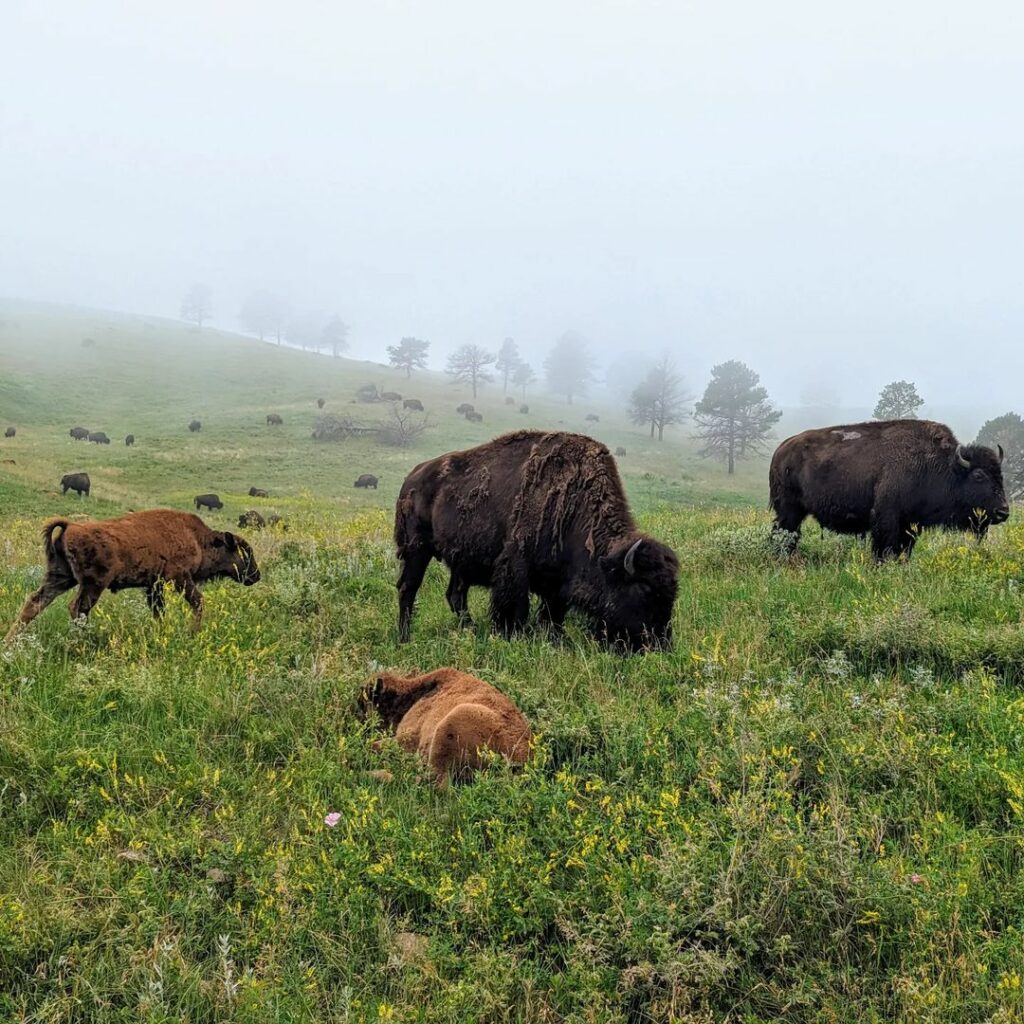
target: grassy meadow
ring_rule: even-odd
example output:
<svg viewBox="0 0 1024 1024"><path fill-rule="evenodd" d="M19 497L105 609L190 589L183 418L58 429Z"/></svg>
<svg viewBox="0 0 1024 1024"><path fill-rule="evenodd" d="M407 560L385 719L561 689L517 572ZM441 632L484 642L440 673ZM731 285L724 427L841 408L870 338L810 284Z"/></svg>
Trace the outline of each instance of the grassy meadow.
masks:
<svg viewBox="0 0 1024 1024"><path fill-rule="evenodd" d="M614 410L532 394L524 417L491 385L477 402L485 422L471 425L452 412L469 395L436 374L403 375L374 364L331 359L153 319L13 306L0 309L0 426L17 425L17 437L0 440L0 628L5 629L41 576L40 526L49 515L105 515L159 505L188 509L194 493L218 491L226 508L203 518L227 529L247 507L283 514L289 530L250 532L264 580L248 590L227 582L207 586L205 628L195 637L180 599L154 624L138 591L103 596L87 625L72 623L60 598L0 658L0 1022L291 1021L511 1022L1012 1021L1024 1019L1024 527L1016 516L979 546L964 535L927 534L909 563L875 567L863 545L807 528L796 560L782 564L770 546L764 463L744 465L735 479L697 458L683 438L656 444ZM510 641L457 628L444 600L445 573L433 566L421 592L410 645L396 644L391 508L404 474L419 460L525 425L583 430L627 451L620 468L642 527L676 547L683 567L672 651L624 660L597 647L573 624L561 643L538 631ZM441 794L419 780L418 763L353 716L357 690L377 667L417 672L443 664L472 670L514 698L540 735L531 764L516 776L499 766ZM382 410L349 404L358 385L371 381L424 401L434 425L412 450L310 440L319 396L330 413L375 418ZM94 496L59 495L61 474L88 470ZM73 425L107 431L110 447L72 441ZM379 491L352 490L361 472L381 475ZM486 594L473 593L474 615L485 620ZM250 485L269 489L270 499L248 499Z"/></svg>

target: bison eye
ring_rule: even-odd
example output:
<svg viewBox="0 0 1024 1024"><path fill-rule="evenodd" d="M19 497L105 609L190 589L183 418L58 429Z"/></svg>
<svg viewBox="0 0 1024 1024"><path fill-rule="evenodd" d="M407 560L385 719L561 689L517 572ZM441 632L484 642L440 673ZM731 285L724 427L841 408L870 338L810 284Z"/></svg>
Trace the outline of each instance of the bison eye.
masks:
<svg viewBox="0 0 1024 1024"><path fill-rule="evenodd" d="M986 474L984 470L980 469L976 469L972 471L971 477L979 481L986 479Z"/></svg>

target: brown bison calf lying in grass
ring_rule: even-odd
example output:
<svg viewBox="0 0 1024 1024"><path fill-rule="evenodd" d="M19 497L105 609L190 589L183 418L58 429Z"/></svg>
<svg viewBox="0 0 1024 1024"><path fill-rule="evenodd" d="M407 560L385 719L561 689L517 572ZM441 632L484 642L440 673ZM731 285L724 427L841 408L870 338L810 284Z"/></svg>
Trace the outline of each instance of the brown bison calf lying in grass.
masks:
<svg viewBox="0 0 1024 1024"><path fill-rule="evenodd" d="M105 521L70 522L66 519L51 520L43 530L47 567L42 585L28 599L6 638L11 639L20 625L29 623L59 595L79 585L79 590L70 607L71 617L87 616L104 590L144 588L154 618L163 612L165 581L173 585L193 608L193 629L201 627L202 597L197 585L218 577L232 577L247 586L260 581L260 574L250 544L231 533L211 530L197 515L178 511L158 509L133 513Z"/></svg>
<svg viewBox="0 0 1024 1024"><path fill-rule="evenodd" d="M522 765L527 760L532 736L528 722L511 700L493 687L470 674L451 668L442 668L424 675L407 677L387 673L379 674L359 698L358 710L362 717L370 706L374 708L385 726L394 728L396 739L405 750L419 753L433 771L438 788L446 788L450 774L458 778L487 763L487 750L501 755L513 764Z"/></svg>

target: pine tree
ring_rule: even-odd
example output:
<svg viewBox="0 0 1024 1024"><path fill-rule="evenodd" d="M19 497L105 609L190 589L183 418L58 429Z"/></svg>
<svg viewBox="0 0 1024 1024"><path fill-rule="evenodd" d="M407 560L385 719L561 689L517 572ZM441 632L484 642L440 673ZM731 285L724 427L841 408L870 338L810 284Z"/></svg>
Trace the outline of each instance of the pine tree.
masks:
<svg viewBox="0 0 1024 1024"><path fill-rule="evenodd" d="M923 403L923 399L919 396L914 383L903 380L888 383L883 389L873 413L874 419L916 419L918 410Z"/></svg>
<svg viewBox="0 0 1024 1024"><path fill-rule="evenodd" d="M499 350L495 365L497 371L502 375L503 393L507 394L510 381L521 362L517 344L511 337L506 337Z"/></svg>
<svg viewBox="0 0 1024 1024"><path fill-rule="evenodd" d="M395 367L405 369L407 378L411 377L412 369L425 369L427 354L430 343L413 337L403 337L397 346L388 346L386 351L389 357L390 364Z"/></svg>
<svg viewBox="0 0 1024 1024"><path fill-rule="evenodd" d="M573 404L574 397L585 397L594 378L594 359L587 341L583 336L570 330L562 335L555 344L544 362L545 372L550 390L566 396L568 403Z"/></svg>

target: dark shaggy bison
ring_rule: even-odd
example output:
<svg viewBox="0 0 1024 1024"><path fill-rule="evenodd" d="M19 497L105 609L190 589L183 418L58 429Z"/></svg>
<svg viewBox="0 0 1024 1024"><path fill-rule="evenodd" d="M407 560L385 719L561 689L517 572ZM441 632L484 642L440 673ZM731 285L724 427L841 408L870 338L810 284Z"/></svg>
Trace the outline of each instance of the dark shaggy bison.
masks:
<svg viewBox="0 0 1024 1024"><path fill-rule="evenodd" d="M90 432L88 429L81 427L72 427L69 432L69 436L76 440L87 440Z"/></svg>
<svg viewBox="0 0 1024 1024"><path fill-rule="evenodd" d="M16 436L16 428L12 426L6 427L6 429L4 434L5 438L12 438Z"/></svg>
<svg viewBox="0 0 1024 1024"><path fill-rule="evenodd" d="M266 524L264 517L256 510L251 509L244 512L239 516L238 525L241 528L251 528L262 529Z"/></svg>
<svg viewBox="0 0 1024 1024"><path fill-rule="evenodd" d="M1003 452L976 445L961 446L947 426L931 421L893 420L807 430L782 442L773 455L769 472L770 498L777 530L787 531L786 545L793 550L804 518L812 514L822 527L843 534L870 534L875 558L884 559L911 553L919 530L929 527L969 530L981 537L990 525L1004 522L1010 514L1001 471Z"/></svg>
<svg viewBox="0 0 1024 1024"><path fill-rule="evenodd" d="M392 402L402 402L402 396L399 392L392 391L381 392L380 400Z"/></svg>
<svg viewBox="0 0 1024 1024"><path fill-rule="evenodd" d="M195 419L189 422L188 429L189 431L194 433L200 431L202 426L200 421Z"/></svg>
<svg viewBox="0 0 1024 1024"><path fill-rule="evenodd" d="M218 510L224 507L217 494L211 493L197 495L194 499L194 505L197 511L204 507L214 510Z"/></svg>
<svg viewBox="0 0 1024 1024"><path fill-rule="evenodd" d="M476 411L470 411L465 414L466 421L479 423L483 421L483 418L482 414Z"/></svg>
<svg viewBox="0 0 1024 1024"><path fill-rule="evenodd" d="M457 414L461 415L465 415L474 411L474 406L469 403L461 403L456 409Z"/></svg>
<svg viewBox="0 0 1024 1024"><path fill-rule="evenodd" d="M283 420L281 416L277 414L268 414L266 417L266 425L283 425Z"/></svg>
<svg viewBox="0 0 1024 1024"><path fill-rule="evenodd" d="M361 474L354 483L354 488L372 488L376 490L380 479L376 476L371 474Z"/></svg>
<svg viewBox="0 0 1024 1024"><path fill-rule="evenodd" d="M252 486L249 490L249 496L265 498L269 497L269 494L267 490Z"/></svg>
<svg viewBox="0 0 1024 1024"><path fill-rule="evenodd" d="M81 497L82 495L89 496L91 487L91 482L87 473L73 473L64 475L61 480L62 495L66 494L68 490L74 490Z"/></svg>
<svg viewBox="0 0 1024 1024"><path fill-rule="evenodd" d="M317 405L319 409L323 409L325 405L325 398L317 398Z"/></svg>
<svg viewBox="0 0 1024 1024"><path fill-rule="evenodd" d="M593 413L586 415L585 420L588 422L599 422L600 417Z"/></svg>
<svg viewBox="0 0 1024 1024"><path fill-rule="evenodd" d="M96 444L109 445L111 442L109 437L102 431L89 432L88 441Z"/></svg>
<svg viewBox="0 0 1024 1024"><path fill-rule="evenodd" d="M260 575L250 544L231 533L210 530L195 514L160 509L133 513L111 520L73 523L65 519L53 519L43 530L47 572L39 589L29 597L6 637L9 642L20 625L29 623L59 595L79 585L79 591L70 607L71 617L87 616L103 591L143 587L154 618L163 612L165 581L180 591L193 610L193 629L200 628L202 616L202 598L198 585L218 577L231 577L247 586L259 582Z"/></svg>
<svg viewBox="0 0 1024 1024"><path fill-rule="evenodd" d="M408 640L415 598L431 558L444 562L451 572L447 593L448 606L464 621L468 621L467 594L470 585L490 587L492 625L508 634L526 624L531 591L541 597L540 618L559 629L569 608L584 613L595 636L634 651L669 644L679 565L674 551L636 529L613 458L605 446L583 435L556 432L522 431L502 436L476 448L447 454L417 466L404 481L396 507L395 540L402 566L398 583L400 639Z"/></svg>
<svg viewBox="0 0 1024 1024"><path fill-rule="evenodd" d="M524 415L529 414L529 404L522 404L519 408L519 412Z"/></svg>
<svg viewBox="0 0 1024 1024"><path fill-rule="evenodd" d="M417 399L405 399L403 402L403 409L424 412L424 407L422 401Z"/></svg>
<svg viewBox="0 0 1024 1024"><path fill-rule="evenodd" d="M135 445L135 438L134 434L128 434L125 438L125 445L130 447Z"/></svg>
<svg viewBox="0 0 1024 1024"><path fill-rule="evenodd" d="M618 457L627 456L627 451L624 447L620 446L615 449L615 455Z"/></svg>
<svg viewBox="0 0 1024 1024"><path fill-rule="evenodd" d="M508 396L505 399L505 405L510 406L515 405L516 401L514 397Z"/></svg>

